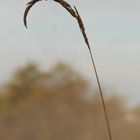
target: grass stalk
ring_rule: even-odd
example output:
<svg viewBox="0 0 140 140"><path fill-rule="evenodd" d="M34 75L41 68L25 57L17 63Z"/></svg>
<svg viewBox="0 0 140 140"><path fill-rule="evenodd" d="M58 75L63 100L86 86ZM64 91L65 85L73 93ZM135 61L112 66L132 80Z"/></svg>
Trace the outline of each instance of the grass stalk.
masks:
<svg viewBox="0 0 140 140"><path fill-rule="evenodd" d="M70 13L70 15L74 17L76 19L83 36L85 42L88 48L90 56L92 63L93 69L95 73L96 78L98 86L101 99L104 112L105 116L106 124L107 124L107 128L109 136L109 139L112 140L113 140L112 137L111 129L108 115L107 110L106 104L104 99L103 92L100 80L98 74L97 70L91 49L88 39L87 35L86 34L84 24L76 7L72 8L72 6L70 4L63 0L52 0L54 1L61 5L65 10L66 8L66 11ZM23 17L25 27L27 28L27 16L30 10L37 2L41 1L43 0L31 0L28 4L27 2L27 6L24 13L24 19Z"/></svg>

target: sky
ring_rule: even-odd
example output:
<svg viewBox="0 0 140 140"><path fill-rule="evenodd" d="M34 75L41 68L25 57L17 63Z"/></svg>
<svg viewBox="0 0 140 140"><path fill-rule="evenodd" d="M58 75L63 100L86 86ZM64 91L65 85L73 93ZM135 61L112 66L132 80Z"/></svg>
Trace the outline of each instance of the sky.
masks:
<svg viewBox="0 0 140 140"><path fill-rule="evenodd" d="M14 71L14 70L30 61L34 61L41 65L44 68L51 68L56 63L61 61L73 66L90 80L95 79L88 50L85 44L77 24L73 18L59 5L51 0L41 2L32 8L29 14L28 21L28 31L23 24L23 13L26 6L27 0L23 1L14 0L10 1L1 1L0 10L0 83L2 84L10 78ZM85 24L86 30L95 60L97 68L103 87L108 90L116 92L123 96L133 105L140 104L140 54L140 7L139 9L140 1L138 0L80 0L68 0L69 3L76 6Z"/></svg>

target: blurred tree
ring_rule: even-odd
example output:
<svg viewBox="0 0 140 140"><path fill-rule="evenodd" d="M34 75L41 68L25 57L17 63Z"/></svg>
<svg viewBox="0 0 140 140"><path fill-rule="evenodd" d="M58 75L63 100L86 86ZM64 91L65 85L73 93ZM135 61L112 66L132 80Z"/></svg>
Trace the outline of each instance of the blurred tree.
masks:
<svg viewBox="0 0 140 140"><path fill-rule="evenodd" d="M38 66L37 65L33 63L29 63L28 65L22 68L18 69L15 73L13 78L10 83L9 82L6 86L7 93L11 96L7 96L10 98L6 100L10 100L10 101L15 103L17 101L21 98L26 97L29 93L31 89L32 89L34 85L35 86L37 82L40 78L41 74L41 71L40 71Z"/></svg>
<svg viewBox="0 0 140 140"><path fill-rule="evenodd" d="M40 70L38 66L30 63L16 72L11 82L7 84L1 92L5 92L0 97L0 106L6 106L2 109L0 109L0 138L3 140L86 140L108 140L108 135L103 111L100 98L97 94L97 90L95 89L91 90L88 83L79 73L75 71L69 66L61 63L56 65L55 67L46 72ZM136 108L129 110L126 105L122 98L115 96L106 99L106 101L109 113L109 117L111 124L111 129L113 133L113 140L138 140L140 136L140 124L139 115L140 109ZM89 96L89 98L84 99L85 95L90 92L94 93L94 96Z"/></svg>

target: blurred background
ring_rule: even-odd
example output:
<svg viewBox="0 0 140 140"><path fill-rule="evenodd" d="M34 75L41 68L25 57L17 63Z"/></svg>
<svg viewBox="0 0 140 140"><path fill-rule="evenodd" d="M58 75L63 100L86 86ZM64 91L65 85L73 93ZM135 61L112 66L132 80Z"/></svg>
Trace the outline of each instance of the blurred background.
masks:
<svg viewBox="0 0 140 140"><path fill-rule="evenodd" d="M84 42L77 24L73 18L59 5L51 0L47 2L43 1L34 6L30 12L28 19L28 31L23 24L23 14L26 6L27 0L23 1L14 0L12 1L2 1L0 7L0 97L0 138L3 140L46 140L67 139L108 140L108 134L100 97L98 91L97 84L88 51ZM139 39L140 35L140 11L139 7L140 3L138 0L109 0L105 1L101 0L87 0L80 1L68 0L72 5L76 5L85 24L86 29L95 59L100 79L102 84L111 126L112 134L114 139L126 140L137 140L140 136L140 118L140 94L139 82L140 76L140 54L140 43Z"/></svg>

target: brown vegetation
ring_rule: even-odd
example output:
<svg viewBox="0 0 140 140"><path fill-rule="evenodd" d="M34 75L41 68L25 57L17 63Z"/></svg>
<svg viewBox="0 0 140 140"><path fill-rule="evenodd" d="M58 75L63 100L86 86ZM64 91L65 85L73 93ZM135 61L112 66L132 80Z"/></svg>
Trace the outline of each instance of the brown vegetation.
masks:
<svg viewBox="0 0 140 140"><path fill-rule="evenodd" d="M107 140L108 138L105 120L103 111L99 97L97 96L96 89L91 90L95 94L92 96L88 96L90 91L89 83L76 72L66 65L62 64L57 65L48 72L44 72L40 70L38 66L33 64L30 64L18 70L17 71L10 82L6 84L1 91L0 102L0 139L5 140ZM140 136L140 119L139 121L140 114L140 110L138 107L133 109L134 110L129 110L127 106L123 100L118 97L114 96L106 99L107 106L109 111L109 119L111 123L112 128L112 132L114 140L138 140Z"/></svg>

